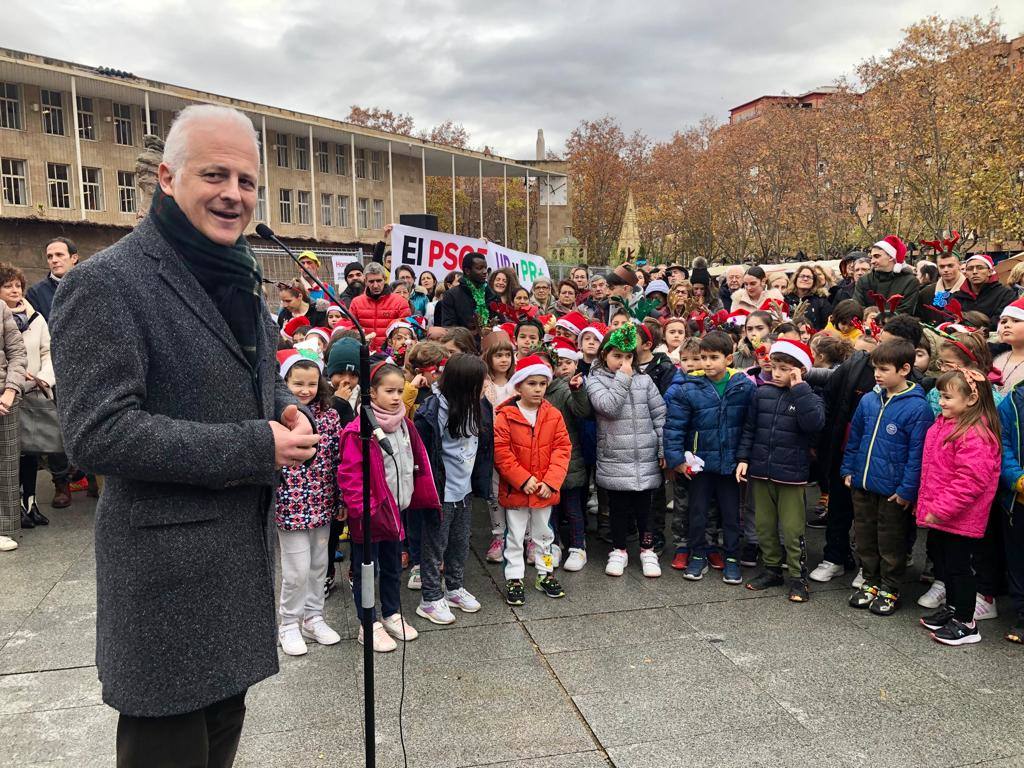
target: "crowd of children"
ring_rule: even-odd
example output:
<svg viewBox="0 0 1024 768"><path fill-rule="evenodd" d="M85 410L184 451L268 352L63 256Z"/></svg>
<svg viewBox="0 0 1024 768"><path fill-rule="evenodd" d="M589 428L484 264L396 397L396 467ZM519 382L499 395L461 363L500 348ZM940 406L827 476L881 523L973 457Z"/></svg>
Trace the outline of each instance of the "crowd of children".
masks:
<svg viewBox="0 0 1024 768"><path fill-rule="evenodd" d="M387 652L418 633L401 615L400 592L405 568L409 588L422 591L416 616L440 625L483 608L464 583L475 497L489 509L488 562L502 563L506 603L521 606L534 594L561 599L567 592L556 572L578 572L588 565L588 538L599 537L611 545L603 572L621 578L628 566L633 541L643 577L659 578L664 550L684 579L696 582L719 570L724 583L759 590L783 586L790 602L809 601L812 585L856 571L849 606L887 617L900 609L914 540L925 531L929 588L917 602L928 611L919 621L936 641L953 646L980 641L977 621L996 616L994 596L1007 588L1019 617L1006 639L1024 643L1024 466L1020 419L1024 398L1024 299L1006 306L990 342L986 318L965 318L933 328L912 317L841 300L813 327L798 307L768 300L752 311L667 317L632 311L627 300L600 323L582 308L541 318L517 294L513 319L479 331L452 327L432 341L422 317L393 321L373 362L369 396L380 430L370 452L370 520L381 607L374 614L373 649ZM351 562L362 561L363 473L358 420L358 343L333 306L322 331L291 322L282 331L281 375L291 392L313 413L322 442L314 462L284 471L277 506L282 568L280 643L286 654L306 653L305 639L332 645L340 638L323 620L324 598L334 590L338 540L349 539ZM820 489L825 545L823 560L810 569L805 535L809 484ZM355 595L360 593L359 567L349 574Z"/></svg>

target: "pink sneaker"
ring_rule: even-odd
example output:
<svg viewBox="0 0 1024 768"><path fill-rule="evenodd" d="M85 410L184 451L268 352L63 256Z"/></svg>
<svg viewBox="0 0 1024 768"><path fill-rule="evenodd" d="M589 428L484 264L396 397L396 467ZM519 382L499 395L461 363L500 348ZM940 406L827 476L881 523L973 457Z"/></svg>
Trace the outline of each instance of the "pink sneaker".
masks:
<svg viewBox="0 0 1024 768"><path fill-rule="evenodd" d="M502 562L503 558L503 537L494 536L486 554L486 561L496 563Z"/></svg>

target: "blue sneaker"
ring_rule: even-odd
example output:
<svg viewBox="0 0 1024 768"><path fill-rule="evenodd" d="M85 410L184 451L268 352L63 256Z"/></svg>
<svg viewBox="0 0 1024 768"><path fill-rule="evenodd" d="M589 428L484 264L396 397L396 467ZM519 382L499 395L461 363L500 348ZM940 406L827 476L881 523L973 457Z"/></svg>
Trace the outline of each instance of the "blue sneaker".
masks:
<svg viewBox="0 0 1024 768"><path fill-rule="evenodd" d="M701 580L707 572L709 568L708 560L706 556L696 555L692 555L689 560L687 567L683 575L687 580Z"/></svg>
<svg viewBox="0 0 1024 768"><path fill-rule="evenodd" d="M723 583L736 585L741 584L743 580L739 561L735 558L726 558L723 573Z"/></svg>

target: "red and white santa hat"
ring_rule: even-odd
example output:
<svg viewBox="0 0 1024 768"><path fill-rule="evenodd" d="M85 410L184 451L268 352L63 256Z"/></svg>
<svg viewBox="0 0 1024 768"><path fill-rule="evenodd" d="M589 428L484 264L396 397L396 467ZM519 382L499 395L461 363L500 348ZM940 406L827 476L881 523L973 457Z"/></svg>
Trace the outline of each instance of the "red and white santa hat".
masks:
<svg viewBox="0 0 1024 768"><path fill-rule="evenodd" d="M578 336L588 324L588 320L583 314L578 311L573 311L564 315L556 321L555 326L569 331Z"/></svg>
<svg viewBox="0 0 1024 768"><path fill-rule="evenodd" d="M742 308L738 308L728 314L726 321L734 325L741 326L745 326L749 315L750 315L750 311Z"/></svg>
<svg viewBox="0 0 1024 768"><path fill-rule="evenodd" d="M759 311L765 311L769 312L780 311L784 319L788 319L790 314L790 306L787 302L768 298L759 307Z"/></svg>
<svg viewBox="0 0 1024 768"><path fill-rule="evenodd" d="M563 337L555 337L551 343L554 349L559 357L571 360L578 361L582 359L582 355L578 350L575 344L570 340Z"/></svg>
<svg viewBox="0 0 1024 768"><path fill-rule="evenodd" d="M544 376L550 381L553 376L552 370L550 366L543 358L538 355L529 355L517 361L515 371L510 380L510 384L514 387L521 383L531 376Z"/></svg>
<svg viewBox="0 0 1024 768"><path fill-rule="evenodd" d="M290 340L299 328L311 326L311 324L308 318L304 316L290 318L284 325L282 329L282 334L285 338Z"/></svg>
<svg viewBox="0 0 1024 768"><path fill-rule="evenodd" d="M810 347L802 341L791 339L778 339L771 346L769 352L769 356L777 353L781 354L785 354L797 360L806 369L812 368L814 360Z"/></svg>
<svg viewBox="0 0 1024 768"><path fill-rule="evenodd" d="M1024 321L1024 298L1021 298L1007 305L1002 311L1000 317L1007 316L1019 320Z"/></svg>
<svg viewBox="0 0 1024 768"><path fill-rule="evenodd" d="M873 248L878 248L895 260L894 272L901 272L906 266L906 256L907 248L903 241L896 235L889 235L881 240L873 244Z"/></svg>
<svg viewBox="0 0 1024 768"><path fill-rule="evenodd" d="M280 367L280 378L286 379L289 371L295 364L301 361L306 361L314 363L322 374L324 367L324 363L317 354L309 350L302 350L290 349L278 351L277 355Z"/></svg>
<svg viewBox="0 0 1024 768"><path fill-rule="evenodd" d="M995 265L993 259L989 254L981 253L976 253L969 256L964 262L964 266L974 261L982 262L990 269L994 269Z"/></svg>
<svg viewBox="0 0 1024 768"><path fill-rule="evenodd" d="M415 338L416 332L412 324L406 318L402 318L392 321L387 327L385 335L387 339L395 330L403 328L409 331Z"/></svg>
<svg viewBox="0 0 1024 768"><path fill-rule="evenodd" d="M605 324L597 322L591 322L582 329L579 334L578 341L581 341L583 335L589 333L594 335L600 344L603 341L608 329Z"/></svg>
<svg viewBox="0 0 1024 768"><path fill-rule="evenodd" d="M323 340L325 344L329 344L331 337L331 331L332 330L320 327L310 329L307 334L307 338L310 336L318 336Z"/></svg>
<svg viewBox="0 0 1024 768"><path fill-rule="evenodd" d="M326 314L330 315L331 311L339 314L343 314L342 309L338 305L332 304L327 307Z"/></svg>

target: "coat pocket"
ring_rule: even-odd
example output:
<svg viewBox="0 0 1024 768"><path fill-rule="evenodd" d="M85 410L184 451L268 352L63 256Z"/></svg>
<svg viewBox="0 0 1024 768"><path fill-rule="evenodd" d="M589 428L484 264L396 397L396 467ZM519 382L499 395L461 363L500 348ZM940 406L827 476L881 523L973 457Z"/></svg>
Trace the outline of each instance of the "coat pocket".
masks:
<svg viewBox="0 0 1024 768"><path fill-rule="evenodd" d="M220 506L211 500L202 501L194 497L168 496L166 497L140 499L132 503L129 520L131 528L144 528L204 522L215 520L221 516Z"/></svg>

